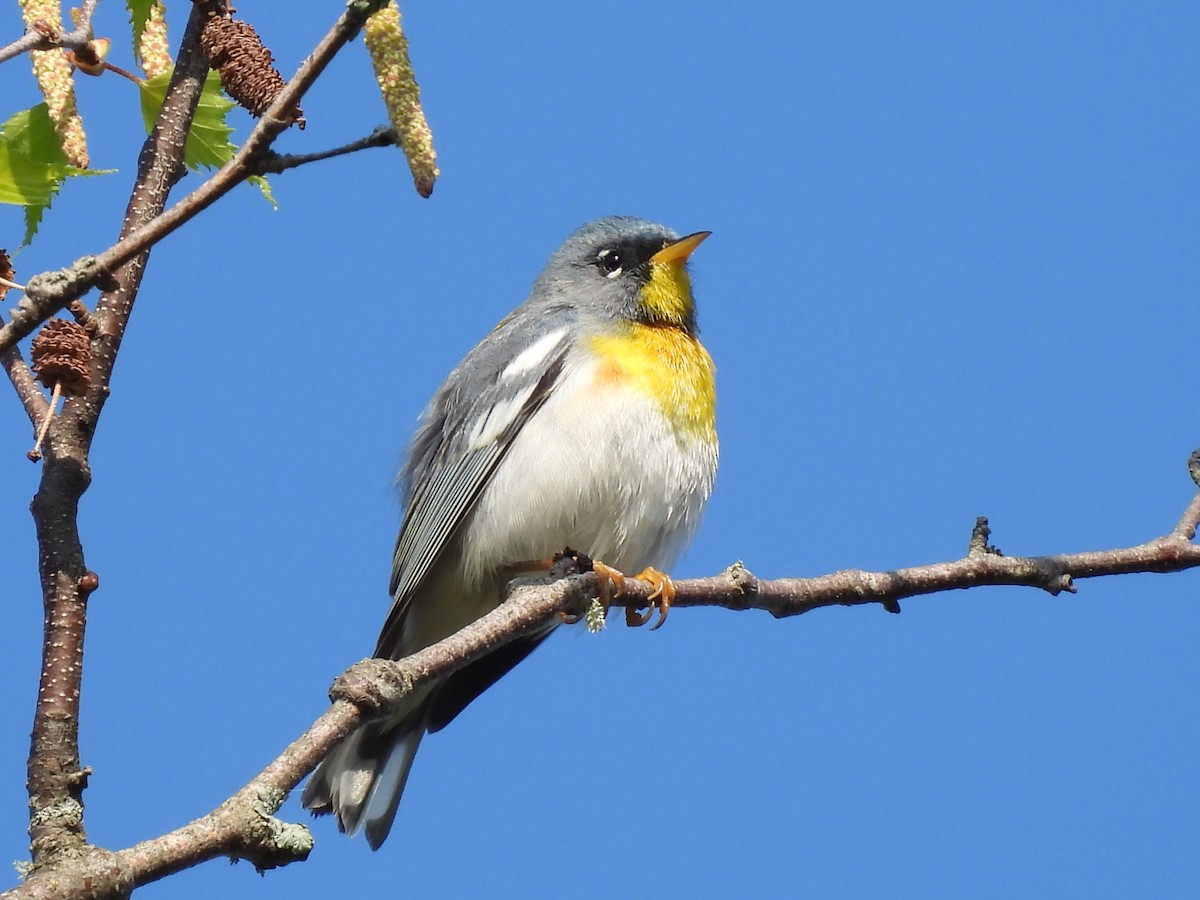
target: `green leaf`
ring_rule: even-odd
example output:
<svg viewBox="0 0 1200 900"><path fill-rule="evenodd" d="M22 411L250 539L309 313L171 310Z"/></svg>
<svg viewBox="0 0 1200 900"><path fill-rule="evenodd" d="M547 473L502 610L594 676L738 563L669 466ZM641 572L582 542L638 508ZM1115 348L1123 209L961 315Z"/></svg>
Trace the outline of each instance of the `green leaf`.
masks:
<svg viewBox="0 0 1200 900"><path fill-rule="evenodd" d="M126 5L130 15L133 34L133 49L135 58L140 62L138 51L153 0L126 0Z"/></svg>
<svg viewBox="0 0 1200 900"><path fill-rule="evenodd" d="M259 188L264 198L276 209L278 209L278 204L273 195L270 184L265 176L255 175L248 178L249 183L253 184Z"/></svg>
<svg viewBox="0 0 1200 900"><path fill-rule="evenodd" d="M0 203L24 206L26 228L22 246L30 243L44 212L66 179L73 176L105 174L114 170L79 169L68 163L52 124L47 107L44 103L15 114L0 127Z"/></svg>
<svg viewBox="0 0 1200 900"><path fill-rule="evenodd" d="M229 139L234 129L226 123L226 116L236 105L223 94L218 73L209 71L205 83L185 148L185 164L194 171L200 168L219 168L232 158L237 148ZM141 108L147 131L152 129L164 99L171 72L167 72L153 79L141 82ZM272 205L276 205L266 179L256 175L249 180L257 186Z"/></svg>
<svg viewBox="0 0 1200 900"><path fill-rule="evenodd" d="M218 74L210 71L205 82L185 150L185 164L194 171L201 167L218 168L229 159L236 148L228 141L233 129L225 123L225 116L235 104L222 95ZM167 72L152 79L143 80L140 85L142 116L148 133L153 127L164 99L171 73Z"/></svg>
<svg viewBox="0 0 1200 900"><path fill-rule="evenodd" d="M8 141L0 136L0 202L24 206L33 205L46 205L69 173L69 166L34 160L21 153Z"/></svg>
<svg viewBox="0 0 1200 900"><path fill-rule="evenodd" d="M126 0L126 5L130 14L130 18L133 29L133 38L135 51L145 27L146 22L149 16L149 11L153 0Z"/></svg>

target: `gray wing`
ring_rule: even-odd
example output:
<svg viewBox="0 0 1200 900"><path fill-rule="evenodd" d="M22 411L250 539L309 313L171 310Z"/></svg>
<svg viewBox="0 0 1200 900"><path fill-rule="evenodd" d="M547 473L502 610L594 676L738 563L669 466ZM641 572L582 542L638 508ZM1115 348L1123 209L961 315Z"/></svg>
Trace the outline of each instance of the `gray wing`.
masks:
<svg viewBox="0 0 1200 900"><path fill-rule="evenodd" d="M567 324L561 316L543 316L535 330L520 312L506 320L465 358L440 387L426 411L402 475L408 504L395 547L390 586L393 602L377 643L376 656L389 656L396 651L410 603L435 564L450 545L522 427L544 402L561 376L568 347L565 337L518 377L504 379L499 376L521 350Z"/></svg>

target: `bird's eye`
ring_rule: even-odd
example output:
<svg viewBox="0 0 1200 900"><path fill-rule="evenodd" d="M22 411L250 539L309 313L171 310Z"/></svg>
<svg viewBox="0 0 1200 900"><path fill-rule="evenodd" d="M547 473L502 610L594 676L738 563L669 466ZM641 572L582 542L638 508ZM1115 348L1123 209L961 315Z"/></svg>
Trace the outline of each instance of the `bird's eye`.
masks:
<svg viewBox="0 0 1200 900"><path fill-rule="evenodd" d="M623 270L623 262L620 253L613 249L607 249L600 252L596 258L595 263L600 270L609 278L614 278L620 275Z"/></svg>

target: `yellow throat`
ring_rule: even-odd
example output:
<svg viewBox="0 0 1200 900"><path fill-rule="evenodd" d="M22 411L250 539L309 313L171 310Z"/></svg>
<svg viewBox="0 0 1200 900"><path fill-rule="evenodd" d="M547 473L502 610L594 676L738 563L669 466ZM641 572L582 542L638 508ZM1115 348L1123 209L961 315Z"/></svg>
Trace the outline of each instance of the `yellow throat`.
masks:
<svg viewBox="0 0 1200 900"><path fill-rule="evenodd" d="M651 264L649 279L642 289L642 305L655 321L651 323L627 322L615 333L591 338L591 348L603 362L597 380L630 384L656 400L679 436L715 442L715 367L709 354L689 330L695 315L689 280L683 260Z"/></svg>

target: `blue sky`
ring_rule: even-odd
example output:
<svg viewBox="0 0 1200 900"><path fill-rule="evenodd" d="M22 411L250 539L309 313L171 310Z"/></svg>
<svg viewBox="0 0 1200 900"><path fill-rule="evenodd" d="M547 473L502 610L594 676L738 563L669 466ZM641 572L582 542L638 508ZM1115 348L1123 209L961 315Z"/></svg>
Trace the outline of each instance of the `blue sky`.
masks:
<svg viewBox="0 0 1200 900"><path fill-rule="evenodd" d="M382 616L398 510L390 483L420 408L444 374L524 294L551 250L579 223L605 213L635 214L713 236L692 258L703 336L718 365L722 466L703 528L675 575L710 574L740 558L761 577L922 564L961 556L976 515L990 516L996 545L1014 555L1125 547L1169 530L1193 493L1184 462L1200 441L1194 395L1200 8L1184 3L555 4L405 5L406 24L444 172L431 200L417 198L400 157L378 150L275 178L278 211L244 188L155 249L94 448L94 482L80 514L88 561L102 581L91 607L83 717L89 835L104 846L123 847L201 815L245 782L322 711L333 675L371 651ZM1198 884L1200 574L1083 581L1075 597L994 588L910 600L899 617L875 608L827 609L793 620L715 610L678 610L663 630L563 631L421 750L390 841L376 855L319 819L311 861L258 878L249 866L212 863L142 891L145 898L423 896L1185 897ZM24 413L14 397L0 406L6 597L0 621L0 860L26 858L24 767L42 624L28 501L37 485ZM80 86L94 164L120 173L69 185L16 265L21 278L108 246L119 227L141 137L133 87L107 77ZM279 149L306 153L361 136L383 119L364 50L352 45L304 102L309 129L285 135ZM338 4L241 2L287 72L333 20ZM13 110L38 100L24 62L0 68L0 95ZM20 243L20 212L0 210L0 247ZM102 3L99 31L121 36L122 6ZM15 4L0 15L2 34L16 34ZM281 815L308 820L292 799ZM120 39L110 59L130 64Z"/></svg>

